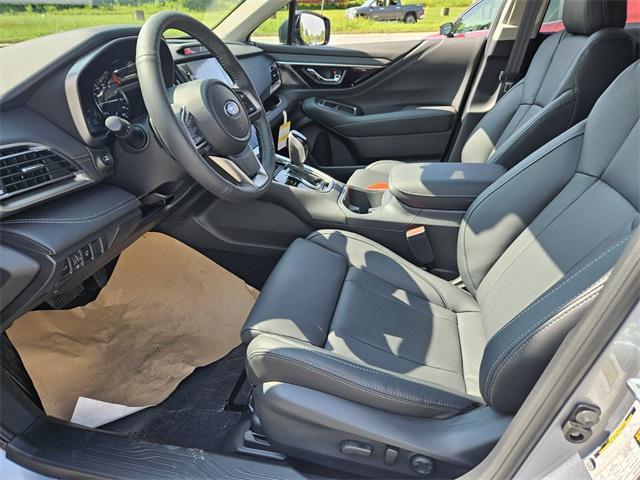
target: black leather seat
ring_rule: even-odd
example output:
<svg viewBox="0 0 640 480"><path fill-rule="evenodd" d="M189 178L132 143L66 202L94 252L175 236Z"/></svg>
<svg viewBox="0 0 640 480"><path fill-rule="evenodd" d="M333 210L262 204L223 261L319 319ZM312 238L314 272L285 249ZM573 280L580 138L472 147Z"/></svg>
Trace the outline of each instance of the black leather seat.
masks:
<svg viewBox="0 0 640 480"><path fill-rule="evenodd" d="M484 191L467 211L458 239L458 266L467 291L422 270L370 240L356 234L334 230L320 231L294 242L271 275L242 331L242 340L248 343L247 366L250 381L256 386L256 408L261 417L272 407L266 400L273 385L291 385L306 393L306 415L329 398L335 398L354 411L374 409L380 417L445 419L482 406L507 415L516 412L564 338L599 293L609 273L640 221L640 88L640 63L636 63L621 75L596 104L589 118L541 148ZM280 412L278 422L262 418L265 432L296 453L304 442L282 423L298 414L293 409ZM344 429L352 414L335 413ZM305 445L306 451L322 448L320 444ZM321 432L338 426L323 425Z"/></svg>
<svg viewBox="0 0 640 480"><path fill-rule="evenodd" d="M541 44L532 61L526 76L519 82L485 115L466 140L459 157L451 160L475 163L496 163L510 169L532 152L585 118L598 98L608 86L634 59L634 40L624 29L627 13L626 0L573 0L564 2L563 19L566 30L552 35ZM356 171L348 181L349 186L361 188L380 182L387 182L392 168L402 162L390 160L382 160Z"/></svg>

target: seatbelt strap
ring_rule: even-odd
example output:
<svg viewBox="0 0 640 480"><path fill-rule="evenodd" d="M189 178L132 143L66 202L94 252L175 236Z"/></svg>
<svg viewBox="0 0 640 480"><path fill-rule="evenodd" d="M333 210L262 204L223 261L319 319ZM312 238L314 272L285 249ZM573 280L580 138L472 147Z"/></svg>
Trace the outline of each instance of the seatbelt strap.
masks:
<svg viewBox="0 0 640 480"><path fill-rule="evenodd" d="M526 3L522 18L515 38L513 47L508 60L504 71L500 72L499 78L500 84L500 97L506 93L522 77L521 72L522 66L534 28L541 8L544 3L548 3L548 0L526 0Z"/></svg>

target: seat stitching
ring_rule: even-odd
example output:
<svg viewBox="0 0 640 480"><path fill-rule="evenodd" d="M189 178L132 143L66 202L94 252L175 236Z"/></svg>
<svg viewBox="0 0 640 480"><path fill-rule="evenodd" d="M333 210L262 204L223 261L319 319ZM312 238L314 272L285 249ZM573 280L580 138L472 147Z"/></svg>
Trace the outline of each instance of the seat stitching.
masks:
<svg viewBox="0 0 640 480"><path fill-rule="evenodd" d="M374 243L370 243L360 238L351 236L345 231L341 231L341 234L350 239L360 242L373 248L378 252L382 254L386 254L393 261L405 267L417 275L430 287L436 292L443 304L443 306L449 310L453 311L449 306L440 290L431 283L428 279L423 276L423 272L418 272L416 267L411 264L390 251L386 252ZM348 259L347 255L343 255L328 247L314 242L317 245L341 255L346 259L350 266L356 268ZM322 237L322 233L316 232L309 235L308 240L310 241L318 237ZM369 270L363 268L364 271L381 280L386 281Z"/></svg>
<svg viewBox="0 0 640 480"><path fill-rule="evenodd" d="M429 385L423 384L419 379L413 379L410 381L401 376L355 364L354 362L343 360L334 355L329 355L323 352L320 348L312 349L305 348L305 345L296 345L294 342L293 347L297 347L310 352L326 358L330 361L334 361L342 364L350 368L352 368L376 375L386 376L387 377L404 382L408 382L423 385L429 389ZM445 388L449 388L450 387L433 382L428 382ZM282 342L286 344L286 341Z"/></svg>
<svg viewBox="0 0 640 480"><path fill-rule="evenodd" d="M532 332L538 328L555 315L556 315L578 298L586 292L593 288L598 286L602 279L600 279L588 287L570 300L560 305L552 311L547 313L537 320L527 331L522 334L507 347L500 354L491 367L491 368L487 374L487 379L491 378L493 373L501 362L504 361L505 357L511 350L514 347L523 339ZM487 394L490 389L490 382L488 381L484 384L483 393Z"/></svg>
<svg viewBox="0 0 640 480"><path fill-rule="evenodd" d="M544 159L556 150L560 148L576 138L584 135L584 129L581 130L547 152L546 152L528 164L508 178L503 177L502 182L498 184L502 179L497 180L492 189L485 190L478 198L477 201L468 212L461 234L462 254L464 261L463 265L466 271L472 286L477 290L478 286L473 278L469 266L466 245L466 237L471 219L480 206L495 193L511 181L517 178L517 176L527 171L528 169Z"/></svg>
<svg viewBox="0 0 640 480"><path fill-rule="evenodd" d="M503 331L512 323L520 317L565 286L586 270L613 251L617 249L629 239L632 235L628 235L624 237L586 265L561 282L561 283L532 303L514 317L506 324L497 331L492 337L493 338Z"/></svg>
<svg viewBox="0 0 640 480"><path fill-rule="evenodd" d="M495 158L491 160L491 162L502 166L501 162L508 153L517 146L520 141L529 134L531 130L535 129L538 125L547 120L549 116L575 100L575 96L571 96L570 98L550 109L545 112L541 113L537 120L535 120L532 124L525 128L526 124L518 128L523 129L518 136L509 142L509 146L499 155ZM567 92L563 92L561 95Z"/></svg>
<svg viewBox="0 0 640 480"><path fill-rule="evenodd" d="M380 347L363 340L351 333L346 329L344 330L340 330L339 333L346 335L357 341L361 343L377 350L385 354L393 356L395 358L399 358L405 360L418 366L435 369L460 375L461 373L460 371L447 369L442 367L439 367L420 362L400 355L396 355L391 352ZM439 383L434 382L435 385Z"/></svg>
<svg viewBox="0 0 640 480"><path fill-rule="evenodd" d="M273 335L273 332L265 330L263 330L253 327L247 327L242 330L242 333L247 332L254 332L257 334L268 334ZM294 337L293 336L280 333L276 334L280 337L285 337L294 340L306 343L310 345L314 345L313 343L308 340L303 339Z"/></svg>
<svg viewBox="0 0 640 480"><path fill-rule="evenodd" d="M314 363L306 359L293 355L285 355L281 353L268 350L261 350L250 354L249 361L259 356L269 356L283 360L287 362L311 369L322 375L339 381L343 383L363 391L401 403L419 406L423 406L427 405L431 408L447 411L451 409L463 409L468 406L455 404L429 398L415 396L398 392L391 391L363 382L359 379L344 375L344 374Z"/></svg>
<svg viewBox="0 0 640 480"><path fill-rule="evenodd" d="M624 244L632 235L627 235L614 245L565 280L549 292L541 297L517 315L506 324L497 332L493 335L489 341L494 338L516 319L562 288L575 279L591 266ZM487 377L490 377L497 365L503 358L505 354L527 335L538 327L538 322L528 329L522 334L503 351L494 362L488 373ZM558 307L546 316L552 315L564 308L565 304Z"/></svg>
<svg viewBox="0 0 640 480"><path fill-rule="evenodd" d="M510 354L504 362L491 383L491 386L489 396L490 403L493 403L493 396L497 382L502 373L508 364L515 356L521 350L539 334L554 324L561 319L565 317L585 303L592 299L594 297L598 295L604 284L605 283L599 283L591 293L554 318L547 317L547 320L551 320L541 329L529 338L526 341ZM579 294L581 295L593 287L593 285ZM574 299L579 297L577 295Z"/></svg>
<svg viewBox="0 0 640 480"><path fill-rule="evenodd" d="M39 223L44 224L62 224L66 223L70 224L89 223L105 217L118 211L134 203L138 202L138 198L130 198L102 212L93 215L82 217L50 218L34 218L12 219L0 222L0 225L7 224L35 224Z"/></svg>

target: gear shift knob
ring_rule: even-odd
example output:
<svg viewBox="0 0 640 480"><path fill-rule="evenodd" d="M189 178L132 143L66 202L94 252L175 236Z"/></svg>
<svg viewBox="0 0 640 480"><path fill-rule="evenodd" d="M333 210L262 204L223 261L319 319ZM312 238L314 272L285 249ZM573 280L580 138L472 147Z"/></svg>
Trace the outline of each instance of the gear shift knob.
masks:
<svg viewBox="0 0 640 480"><path fill-rule="evenodd" d="M288 135L288 146L289 158L292 165L296 167L302 167L306 161L308 154L308 146L306 136L295 130L291 130Z"/></svg>

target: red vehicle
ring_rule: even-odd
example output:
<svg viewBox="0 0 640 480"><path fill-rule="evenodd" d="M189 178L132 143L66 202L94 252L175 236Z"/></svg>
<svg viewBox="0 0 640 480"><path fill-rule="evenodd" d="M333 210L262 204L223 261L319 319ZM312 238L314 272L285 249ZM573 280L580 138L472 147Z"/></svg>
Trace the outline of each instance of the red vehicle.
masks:
<svg viewBox="0 0 640 480"><path fill-rule="evenodd" d="M441 25L439 34L430 35L426 38L434 38L453 37L457 38L468 37L487 36L491 25L502 3L502 0L477 0L453 21ZM562 7L564 0L551 0L540 30L541 33L551 33L565 30L562 21ZM640 0L628 0L627 24L640 24Z"/></svg>

